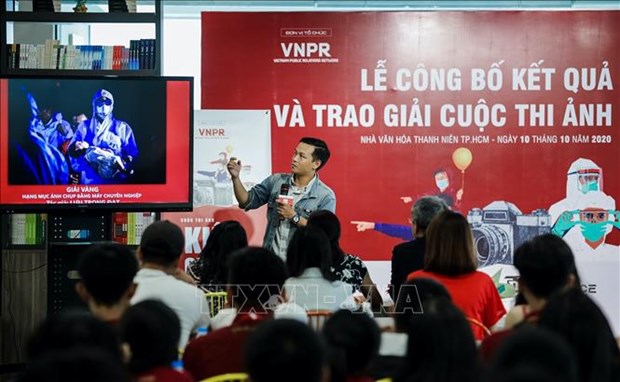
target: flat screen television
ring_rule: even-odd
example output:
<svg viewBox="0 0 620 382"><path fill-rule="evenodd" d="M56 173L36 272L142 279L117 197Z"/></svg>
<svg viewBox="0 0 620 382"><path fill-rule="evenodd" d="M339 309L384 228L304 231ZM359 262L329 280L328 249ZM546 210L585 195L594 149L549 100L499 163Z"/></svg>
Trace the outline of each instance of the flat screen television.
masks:
<svg viewBox="0 0 620 382"><path fill-rule="evenodd" d="M0 78L0 212L67 210L173 211L192 210L193 79L189 77L70 77L13 76Z"/></svg>

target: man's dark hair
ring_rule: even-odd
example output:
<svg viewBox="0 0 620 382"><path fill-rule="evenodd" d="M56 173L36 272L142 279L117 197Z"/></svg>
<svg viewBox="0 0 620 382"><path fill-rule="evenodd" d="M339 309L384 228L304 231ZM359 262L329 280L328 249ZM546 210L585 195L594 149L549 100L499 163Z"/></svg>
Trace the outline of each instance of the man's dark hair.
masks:
<svg viewBox="0 0 620 382"><path fill-rule="evenodd" d="M321 161L321 165L317 169L316 171L320 170L328 161L331 155L329 149L327 145L324 141L317 138L311 137L303 137L299 142L314 146L314 150L312 156L314 161L319 160Z"/></svg>
<svg viewBox="0 0 620 382"><path fill-rule="evenodd" d="M180 321L176 313L161 301L155 300L145 300L128 308L122 318L120 325L120 333L122 341L128 344L131 350L131 357L128 366L133 375L139 374L159 366L167 367L178 358L178 346L181 333L181 326Z"/></svg>
<svg viewBox="0 0 620 382"><path fill-rule="evenodd" d="M48 317L36 328L28 343L27 352L28 359L32 360L40 358L48 354L75 348L88 347L95 347L108 353L116 359L121 360L120 344L115 331L110 325L98 319L88 312L68 310Z"/></svg>
<svg viewBox="0 0 620 382"><path fill-rule="evenodd" d="M134 254L127 246L115 243L107 243L93 245L83 252L78 263L78 272L85 287L88 292L96 302L105 305L110 306L118 303L123 296L133 283L133 280L138 270L138 262Z"/></svg>
<svg viewBox="0 0 620 382"><path fill-rule="evenodd" d="M80 382L84 381L95 382L107 382L111 381L120 382L129 382L131 379L120 359L115 358L106 352L95 347L77 347L47 354L29 363L24 374L17 378L17 382L39 382L43 381L52 382Z"/></svg>
<svg viewBox="0 0 620 382"><path fill-rule="evenodd" d="M179 226L167 220L153 222L145 229L142 235L140 245L140 249L144 261L154 263L163 266L169 266L175 262L182 255L184 248L184 235Z"/></svg>
<svg viewBox="0 0 620 382"><path fill-rule="evenodd" d="M377 356L381 339L380 330L375 320L364 313L354 313L349 310L339 310L329 317L322 329L323 336L327 344L333 376L339 376L344 380L349 376L363 376L370 364Z"/></svg>
<svg viewBox="0 0 620 382"><path fill-rule="evenodd" d="M298 277L308 268L315 267L320 269L322 277L333 282L336 278L331 270L332 264L332 252L329 240L326 234L321 228L310 225L305 227L298 227L290 240L287 252L286 263L290 277Z"/></svg>
<svg viewBox="0 0 620 382"><path fill-rule="evenodd" d="M523 326L516 330L505 339L493 357L488 369L488 381L551 381L578 382L577 362L575 356L568 343L561 337L547 330L531 326ZM536 379L531 377L536 375Z"/></svg>
<svg viewBox="0 0 620 382"><path fill-rule="evenodd" d="M325 346L318 334L305 324L291 319L267 320L258 326L254 332L250 334L246 344L244 357L248 373L253 382L287 382L293 380L299 382L321 382L323 368L326 363L326 357Z"/></svg>
<svg viewBox="0 0 620 382"><path fill-rule="evenodd" d="M229 276L228 281L235 294L233 298L233 305L237 307L252 308L259 312L263 311L267 304L273 296L279 296L284 283L288 276L285 264L282 259L269 250L261 247L248 247L232 253L229 264Z"/></svg>
<svg viewBox="0 0 620 382"><path fill-rule="evenodd" d="M447 299L441 298L427 301L423 304L423 314L413 314L409 323L407 353L399 374L401 378L394 380L403 381L417 380L424 381L469 382L480 381L480 365L477 347L470 325L461 310L455 306Z"/></svg>
<svg viewBox="0 0 620 382"><path fill-rule="evenodd" d="M416 278L402 284L398 293L395 303L393 316L396 330L400 332L407 332L412 315L417 314L423 314L423 310L422 306L430 301L437 299L445 299L451 302L451 297L444 285L435 280L427 278Z"/></svg>
<svg viewBox="0 0 620 382"><path fill-rule="evenodd" d="M547 303L540 315L539 326L548 329L564 338L572 349L576 357L579 381L587 382L610 381L618 381L620 376L620 351L610 326L604 314L593 300L577 288L571 288L563 292L554 295Z"/></svg>
<svg viewBox="0 0 620 382"><path fill-rule="evenodd" d="M550 234L540 235L525 242L518 247L514 255L514 265L520 273L520 281L536 296L540 298L548 298L554 293L566 287L569 279L569 274L574 274L578 279L572 251L565 241L557 236Z"/></svg>

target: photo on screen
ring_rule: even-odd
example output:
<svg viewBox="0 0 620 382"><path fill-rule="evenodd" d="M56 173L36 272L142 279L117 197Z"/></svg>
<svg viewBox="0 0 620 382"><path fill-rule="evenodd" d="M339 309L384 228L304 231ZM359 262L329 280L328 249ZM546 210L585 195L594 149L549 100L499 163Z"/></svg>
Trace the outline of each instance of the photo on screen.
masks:
<svg viewBox="0 0 620 382"><path fill-rule="evenodd" d="M61 79L13 78L8 83L8 147L9 155L8 185L52 185L161 184L166 183L166 81L142 81L100 78L96 79Z"/></svg>

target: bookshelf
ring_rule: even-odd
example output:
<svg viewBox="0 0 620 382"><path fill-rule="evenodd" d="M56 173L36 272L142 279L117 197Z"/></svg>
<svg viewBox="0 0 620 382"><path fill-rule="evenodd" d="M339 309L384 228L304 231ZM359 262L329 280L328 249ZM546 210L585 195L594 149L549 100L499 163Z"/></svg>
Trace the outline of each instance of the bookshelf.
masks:
<svg viewBox="0 0 620 382"><path fill-rule="evenodd" d="M99 76L103 75L156 76L161 75L162 47L163 1L138 0L138 5L152 5L155 11L149 13L97 12L76 13L72 12L39 12L16 9L10 2L2 0L0 4L0 44L2 51L2 60L0 60L0 75L39 75L43 76L58 75L88 75ZM154 35L124 41L117 45L90 45L90 41L71 44L61 32L61 28L78 25L89 29L96 24L118 25L119 28L138 25L148 25L154 27ZM16 32L20 26L42 26L49 26L48 36L35 43L22 41ZM76 4L74 0L62 0L63 10Z"/></svg>

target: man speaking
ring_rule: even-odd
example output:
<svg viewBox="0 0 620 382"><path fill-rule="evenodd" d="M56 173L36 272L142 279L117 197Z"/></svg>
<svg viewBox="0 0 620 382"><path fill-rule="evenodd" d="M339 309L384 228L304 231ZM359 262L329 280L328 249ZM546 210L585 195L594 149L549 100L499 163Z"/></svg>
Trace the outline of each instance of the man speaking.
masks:
<svg viewBox="0 0 620 382"><path fill-rule="evenodd" d="M319 139L310 137L303 137L296 147L291 161L291 173L279 173L271 175L247 191L239 177L242 162L236 158L230 158L227 167L232 179L234 192L240 208L247 210L255 209L265 204L268 205L267 217L268 222L264 238L263 246L272 250L281 258L286 259L286 253L289 241L298 226L306 226L308 215L317 210L328 210L335 212L336 200L334 192L320 180L317 172L326 164L330 156L330 152L325 142Z"/></svg>

